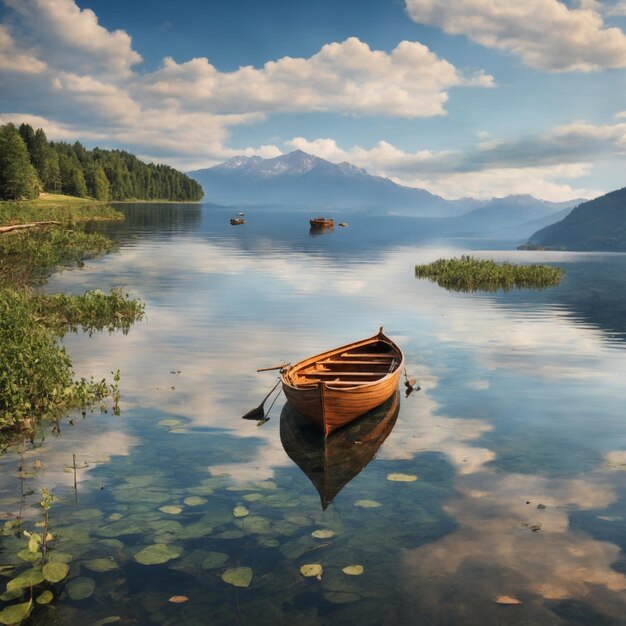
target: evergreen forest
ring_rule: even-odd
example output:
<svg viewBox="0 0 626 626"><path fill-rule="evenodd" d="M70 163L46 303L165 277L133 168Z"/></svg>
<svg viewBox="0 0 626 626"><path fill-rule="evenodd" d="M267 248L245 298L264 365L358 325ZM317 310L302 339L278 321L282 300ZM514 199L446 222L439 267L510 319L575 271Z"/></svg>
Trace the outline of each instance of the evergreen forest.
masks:
<svg viewBox="0 0 626 626"><path fill-rule="evenodd" d="M87 149L78 141L72 144L48 141L44 130L40 128L35 131L29 124L22 124L18 127L12 123L0 126L0 200L34 199L44 192L96 199L100 201L145 200L197 201L203 197L203 189L195 180L167 165L142 162L134 155L122 150Z"/></svg>

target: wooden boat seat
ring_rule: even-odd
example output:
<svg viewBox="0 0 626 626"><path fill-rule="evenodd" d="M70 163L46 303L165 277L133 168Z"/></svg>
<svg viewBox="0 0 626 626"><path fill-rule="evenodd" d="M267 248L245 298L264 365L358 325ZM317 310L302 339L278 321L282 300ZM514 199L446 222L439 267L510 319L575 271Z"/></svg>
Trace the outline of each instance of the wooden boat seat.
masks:
<svg viewBox="0 0 626 626"><path fill-rule="evenodd" d="M341 380L323 380L319 379L317 380L313 380L307 380L306 383L295 383L299 389L306 389L316 387L318 383L325 383L331 386L338 386L345 387L358 386L375 381L367 380L349 381Z"/></svg>
<svg viewBox="0 0 626 626"><path fill-rule="evenodd" d="M312 371L310 372L299 372L297 375L301 377L337 377L341 378L350 377L374 377L379 378L383 376L387 373L386 371L376 372L365 372L327 371Z"/></svg>
<svg viewBox="0 0 626 626"><path fill-rule="evenodd" d="M385 352L377 353L367 353L349 352L345 352L340 355L341 358L345 357L354 358L366 358L370 359L372 358L392 360L396 356L392 353Z"/></svg>
<svg viewBox="0 0 626 626"><path fill-rule="evenodd" d="M345 358L347 359L340 359L336 360L332 359L321 361L318 363L321 365L376 365L387 366L389 363L389 359L371 360L356 360Z"/></svg>

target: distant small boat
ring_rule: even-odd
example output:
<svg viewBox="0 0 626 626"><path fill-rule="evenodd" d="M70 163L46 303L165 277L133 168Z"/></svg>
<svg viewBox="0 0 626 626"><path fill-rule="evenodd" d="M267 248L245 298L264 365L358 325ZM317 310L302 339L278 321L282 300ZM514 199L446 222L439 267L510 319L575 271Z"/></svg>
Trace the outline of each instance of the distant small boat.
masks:
<svg viewBox="0 0 626 626"><path fill-rule="evenodd" d="M330 228L334 228L334 219L330 218L318 217L316 218L310 219L310 224L311 228L320 229Z"/></svg>
<svg viewBox="0 0 626 626"><path fill-rule="evenodd" d="M238 214L239 216L243 216L246 214L242 212L239 212Z"/></svg>
<svg viewBox="0 0 626 626"><path fill-rule="evenodd" d="M373 337L348 344L308 358L280 371L285 396L299 412L305 415L327 435L383 403L397 390L400 373L404 365L404 357L400 348L385 335L382 326L379 333Z"/></svg>
<svg viewBox="0 0 626 626"><path fill-rule="evenodd" d="M283 447L287 454L307 476L318 492L320 497L322 508L326 509L340 491L344 487L366 467L391 432L396 422L400 406L399 393L397 390L388 400L349 425L326 437L314 426L308 418L300 413L288 402L284 405L280 420L280 436Z"/></svg>
<svg viewBox="0 0 626 626"><path fill-rule="evenodd" d="M348 223L346 222L342 222L338 225L341 227L348 227Z"/></svg>
<svg viewBox="0 0 626 626"><path fill-rule="evenodd" d="M244 219L240 218L231 218L230 220L230 224L233 225L241 225L246 223L246 221Z"/></svg>

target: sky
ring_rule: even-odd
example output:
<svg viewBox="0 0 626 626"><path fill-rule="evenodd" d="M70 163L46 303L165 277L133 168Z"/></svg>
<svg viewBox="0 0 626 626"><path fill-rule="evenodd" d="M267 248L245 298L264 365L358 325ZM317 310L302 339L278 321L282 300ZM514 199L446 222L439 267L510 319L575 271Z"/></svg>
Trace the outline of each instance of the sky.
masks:
<svg viewBox="0 0 626 626"><path fill-rule="evenodd" d="M298 148L334 162L348 161L373 173L450 198L471 197L484 198L526 193L552 201L594 196L626 186L623 164L626 145L626 0L315 0L176 0L0 0L0 123L24 121L45 130L50 140L82 141L87 147L124 148L149 161L163 162L187 171L211 166L238 155L273 157Z"/></svg>

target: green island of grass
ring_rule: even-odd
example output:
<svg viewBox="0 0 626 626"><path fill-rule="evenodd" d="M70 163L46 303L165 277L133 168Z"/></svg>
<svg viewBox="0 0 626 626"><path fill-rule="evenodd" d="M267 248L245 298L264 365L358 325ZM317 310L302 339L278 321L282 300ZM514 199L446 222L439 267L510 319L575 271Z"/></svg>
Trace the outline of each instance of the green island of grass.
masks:
<svg viewBox="0 0 626 626"><path fill-rule="evenodd" d="M564 272L561 268L543 265L516 265L508 262L498 263L492 260L484 260L464 255L459 258L441 259L426 265L416 265L415 274L417 278L427 278L448 290L465 292L478 291L492 291L528 288L542 289L558 285Z"/></svg>
<svg viewBox="0 0 626 626"><path fill-rule="evenodd" d="M70 356L58 341L67 333L82 330L90 333L101 330L127 332L133 322L144 317L144 304L116 289L107 294L100 291L89 291L82 295L53 294L45 295L36 290L56 268L63 266L81 266L86 259L110 252L115 248L113 242L102 234L85 231L86 224L93 221L123 219L123 214L104 203L54 194L45 194L36 199L0 202L0 448L12 443L17 433L28 433L44 418L57 419L72 410L88 408L111 396L116 410L119 374L114 374L113 382L75 379ZM36 225L14 230L5 228L23 224Z"/></svg>

